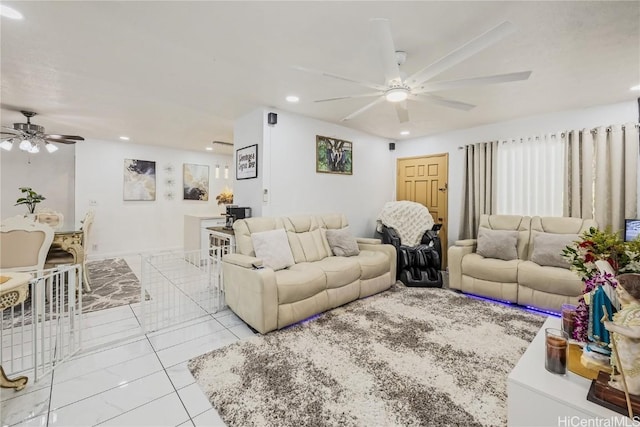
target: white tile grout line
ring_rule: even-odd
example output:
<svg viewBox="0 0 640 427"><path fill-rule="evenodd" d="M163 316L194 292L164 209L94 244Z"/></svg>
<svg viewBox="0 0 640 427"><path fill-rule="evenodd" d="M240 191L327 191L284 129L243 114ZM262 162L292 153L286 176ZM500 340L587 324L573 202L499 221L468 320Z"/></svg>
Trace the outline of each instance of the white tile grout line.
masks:
<svg viewBox="0 0 640 427"><path fill-rule="evenodd" d="M165 367L157 353L157 352L154 348L154 353L159 362L163 368L163 370L169 381L174 390L174 392L180 401L188 417L192 424L194 424L191 416L186 406L179 394L177 389L173 381L167 371L167 367ZM150 341L148 337L147 338L147 339L152 347L153 349L153 346Z"/></svg>

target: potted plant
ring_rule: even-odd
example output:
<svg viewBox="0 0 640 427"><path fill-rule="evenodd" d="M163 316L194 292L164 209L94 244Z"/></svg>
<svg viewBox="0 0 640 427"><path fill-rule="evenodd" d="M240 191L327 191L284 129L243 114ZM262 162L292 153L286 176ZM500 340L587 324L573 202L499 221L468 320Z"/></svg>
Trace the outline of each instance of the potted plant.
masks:
<svg viewBox="0 0 640 427"><path fill-rule="evenodd" d="M39 194L34 191L29 187L20 187L19 190L25 195L17 199L15 206L22 205L26 205L28 210L28 214L34 214L36 205L47 198Z"/></svg>

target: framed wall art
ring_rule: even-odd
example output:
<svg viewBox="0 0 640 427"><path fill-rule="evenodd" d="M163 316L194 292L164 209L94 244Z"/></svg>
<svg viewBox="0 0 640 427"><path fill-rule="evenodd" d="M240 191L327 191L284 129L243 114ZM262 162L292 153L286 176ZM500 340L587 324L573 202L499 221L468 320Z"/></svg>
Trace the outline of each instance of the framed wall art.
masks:
<svg viewBox="0 0 640 427"><path fill-rule="evenodd" d="M258 174L258 144L252 145L236 150L236 178L239 180L257 178Z"/></svg>
<svg viewBox="0 0 640 427"><path fill-rule="evenodd" d="M352 142L318 135L316 137L316 172L321 173L325 173L353 175L353 161Z"/></svg>
<svg viewBox="0 0 640 427"><path fill-rule="evenodd" d="M154 201L156 198L156 162L152 161L132 159L124 159L124 174L123 178L124 183L123 196L124 201Z"/></svg>
<svg viewBox="0 0 640 427"><path fill-rule="evenodd" d="M209 201L209 165L183 164L183 200L190 200Z"/></svg>

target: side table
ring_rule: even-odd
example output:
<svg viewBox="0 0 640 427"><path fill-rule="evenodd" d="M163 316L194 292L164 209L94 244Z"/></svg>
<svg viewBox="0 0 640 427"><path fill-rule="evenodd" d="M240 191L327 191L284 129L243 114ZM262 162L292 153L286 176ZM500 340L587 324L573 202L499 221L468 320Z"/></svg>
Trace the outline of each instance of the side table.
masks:
<svg viewBox="0 0 640 427"><path fill-rule="evenodd" d="M507 383L508 426L564 426L593 425L638 426L640 420L634 420L591 402L586 399L592 381L568 371L565 375L559 375L548 372L544 367L545 353L545 328L560 329L560 318L549 317L508 377Z"/></svg>

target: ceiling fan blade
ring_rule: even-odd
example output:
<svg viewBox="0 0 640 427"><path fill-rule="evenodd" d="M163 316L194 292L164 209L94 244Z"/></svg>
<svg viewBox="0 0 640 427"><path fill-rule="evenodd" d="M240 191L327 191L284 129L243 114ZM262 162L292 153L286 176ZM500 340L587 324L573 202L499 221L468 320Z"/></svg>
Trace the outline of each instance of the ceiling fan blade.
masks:
<svg viewBox="0 0 640 427"><path fill-rule="evenodd" d="M413 86L418 85L428 80L490 46L516 30L515 25L508 21L506 21L484 33L435 62L419 71L407 79L408 85Z"/></svg>
<svg viewBox="0 0 640 427"><path fill-rule="evenodd" d="M78 141L77 140L73 140L58 138L51 138L45 137L44 139L49 142L55 143L70 144L74 144Z"/></svg>
<svg viewBox="0 0 640 427"><path fill-rule="evenodd" d="M401 102L395 103L395 107L398 118L401 123L404 123L409 121L409 116L408 112L407 103L408 102L405 101Z"/></svg>
<svg viewBox="0 0 640 427"><path fill-rule="evenodd" d="M475 105L447 99L435 95L429 94L419 94L416 96L417 100L428 102L433 104L465 111L468 111L476 107Z"/></svg>
<svg viewBox="0 0 640 427"><path fill-rule="evenodd" d="M313 101L317 103L346 99L357 98L361 98L377 96L382 96L384 92L374 92L376 93L372 93L353 95L338 97L323 99Z"/></svg>
<svg viewBox="0 0 640 427"><path fill-rule="evenodd" d="M4 126L0 127L4 130L2 133L6 133L21 134L22 132L11 127Z"/></svg>
<svg viewBox="0 0 640 427"><path fill-rule="evenodd" d="M374 106L383 102L384 102L385 98L381 96L380 98L368 104L352 113L345 117L340 120L343 121L347 121L353 118L366 111Z"/></svg>
<svg viewBox="0 0 640 427"><path fill-rule="evenodd" d="M417 94L444 90L464 88L483 85L504 83L508 82L526 80L528 79L532 72L530 71L523 72L519 72L504 74L481 77L469 78L456 80L435 82L425 84L418 90L412 92Z"/></svg>
<svg viewBox="0 0 640 427"><path fill-rule="evenodd" d="M46 136L45 134L45 139L54 139L52 140L59 139L63 139L72 140L83 141L84 139L83 137L74 135L63 135L51 134L47 134Z"/></svg>
<svg viewBox="0 0 640 427"><path fill-rule="evenodd" d="M397 84L402 84L402 81L396 56L396 52L390 26L389 19L375 18L370 20L373 26L375 37L381 57L385 78L386 85Z"/></svg>
<svg viewBox="0 0 640 427"><path fill-rule="evenodd" d="M349 82L358 84L365 87L380 91L383 91L387 89L385 86L377 84L364 81L360 81L328 72L310 69L298 66L293 66L295 69L319 75Z"/></svg>

